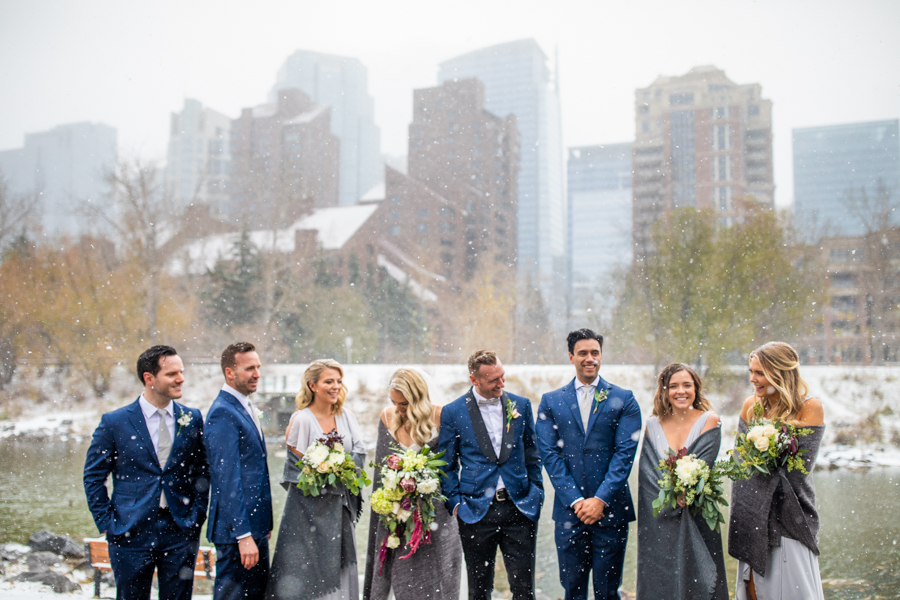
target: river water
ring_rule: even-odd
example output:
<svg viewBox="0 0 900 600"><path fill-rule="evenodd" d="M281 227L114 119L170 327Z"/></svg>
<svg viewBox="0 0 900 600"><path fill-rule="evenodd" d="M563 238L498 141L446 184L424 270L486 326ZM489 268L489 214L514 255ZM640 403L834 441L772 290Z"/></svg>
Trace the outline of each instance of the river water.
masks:
<svg viewBox="0 0 900 600"><path fill-rule="evenodd" d="M820 564L827 599L855 600L900 597L900 520L896 517L900 504L900 469L876 469L867 471L816 471L815 482L821 520L820 543ZM47 443L0 441L0 543L15 542L24 543L35 530L43 528L78 539L97 535L87 507L82 485L83 462L87 446L84 442ZM545 597L557 598L563 595L559 584L551 515L552 487L546 479L547 498L539 527L537 566L537 586ZM285 493L277 484L284 460L275 455L282 446L270 446L270 469L275 507L276 527L281 515ZM633 591L636 565L636 531L633 525L629 540L624 586ZM364 559L369 511L365 511L357 529L361 563ZM728 557L729 589L734 590L735 562ZM636 478L633 473L631 485L636 492Z"/></svg>

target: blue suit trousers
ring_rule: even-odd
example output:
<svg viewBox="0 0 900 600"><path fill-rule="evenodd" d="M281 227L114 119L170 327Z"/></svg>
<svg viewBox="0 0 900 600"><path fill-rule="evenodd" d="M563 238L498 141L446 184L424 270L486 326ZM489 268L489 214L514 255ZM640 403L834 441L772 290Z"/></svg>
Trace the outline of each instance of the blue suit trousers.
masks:
<svg viewBox="0 0 900 600"><path fill-rule="evenodd" d="M199 545L199 527L195 536L188 537L174 520L168 509L160 509L155 526L147 529L146 534L149 543L136 547L116 544L116 535L109 538L109 554L116 584L117 600L149 600L154 570L158 570L159 600L190 600L193 588L195 563Z"/></svg>
<svg viewBox="0 0 900 600"><path fill-rule="evenodd" d="M217 574L214 587L214 600L262 600L265 596L269 576L270 562L269 558L268 535L254 539L259 551L259 562L251 569L245 569L241 563L240 553L238 544L216 544L217 560Z"/></svg>
<svg viewBox="0 0 900 600"><path fill-rule="evenodd" d="M556 522L555 537L560 568L560 581L565 591L565 600L587 600L589 576L593 570L594 600L619 600L618 589L621 584L628 530L628 523L613 527L600 527L579 522L575 525L565 522Z"/></svg>

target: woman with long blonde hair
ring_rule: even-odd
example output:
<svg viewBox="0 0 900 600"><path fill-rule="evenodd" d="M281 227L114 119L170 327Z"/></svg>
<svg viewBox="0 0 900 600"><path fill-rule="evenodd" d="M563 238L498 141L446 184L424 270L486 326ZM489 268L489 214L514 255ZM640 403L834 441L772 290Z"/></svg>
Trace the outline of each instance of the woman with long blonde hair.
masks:
<svg viewBox="0 0 900 600"><path fill-rule="evenodd" d="M364 591L363 600L388 600L392 591L396 600L458 600L461 579L462 549L457 522L447 510L443 502L436 502L431 543L423 545L409 558L398 560L405 552L403 548L389 549L384 564L380 565L378 551L389 532L381 523L374 511L370 514L370 522ZM440 422L441 406L432 405L428 382L424 374L415 369L401 368L392 374L389 384L390 405L382 411L379 427L375 464L380 465L385 457L397 451L420 450L426 446L434 447L437 441ZM380 470L376 467L373 485L373 490L380 486Z"/></svg>
<svg viewBox="0 0 900 600"><path fill-rule="evenodd" d="M343 367L332 359L323 359L312 362L302 375L302 386L295 399L297 409L292 416L286 432L286 460L281 482L288 492L273 559L267 595L267 600L358 600L359 590L355 535L355 524L361 509L361 497L351 494L340 482L325 487L320 496L306 496L296 487L300 470L297 464L312 443L330 436L338 435L345 452L349 452L358 467L364 468L365 448L357 420L344 405L347 389L343 382Z"/></svg>
<svg viewBox="0 0 900 600"><path fill-rule="evenodd" d="M819 447L824 431L824 415L821 401L808 396L808 386L799 374L799 356L789 344L772 341L754 350L749 357L749 378L755 393L746 399L742 409L738 432L747 433L749 423L761 413L762 419L779 420L810 431L797 438L807 474L795 469L789 472L782 466L771 475L754 474L750 479L733 483L728 548L729 554L738 559L736 600L786 600L795 598L824 599L818 563L818 533L819 523L812 476Z"/></svg>
<svg viewBox="0 0 900 600"><path fill-rule="evenodd" d="M677 453L682 449L713 466L718 455L721 443L721 429L718 417L705 395L701 378L692 367L680 363L673 363L664 368L658 376L652 414L647 420L639 465L637 597L646 600L729 600L721 533L710 529L702 515L692 516L682 503L675 509L665 508L655 517L652 504L660 493L658 464L670 452Z"/></svg>

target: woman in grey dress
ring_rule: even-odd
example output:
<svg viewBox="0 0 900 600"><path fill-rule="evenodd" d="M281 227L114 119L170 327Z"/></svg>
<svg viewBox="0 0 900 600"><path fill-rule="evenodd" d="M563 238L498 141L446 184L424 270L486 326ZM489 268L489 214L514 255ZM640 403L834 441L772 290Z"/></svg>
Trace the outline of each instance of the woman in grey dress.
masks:
<svg viewBox="0 0 900 600"><path fill-rule="evenodd" d="M812 475L818 450L824 431L824 416L821 402L815 398L807 398L808 386L799 374L799 357L791 345L773 341L752 352L749 359L750 381L756 391L744 403L739 424L739 433L746 433L756 405L761 405L766 419L780 419L792 425L810 429L810 433L798 438L799 448L807 451L802 456L808 475L796 470L789 472L782 466L771 475L757 473L746 480L733 483L728 547L729 553L739 560L735 600L789 600L796 599L823 600L824 596L818 564L818 518Z"/></svg>
<svg viewBox="0 0 900 600"><path fill-rule="evenodd" d="M422 544L410 558L400 558L409 552L403 547L389 550L382 566L379 560L379 549L389 532L381 523L377 514L371 511L367 553L364 600L388 600L392 591L396 600L458 600L460 591L462 551L456 519L451 516L441 501L435 504L435 519L432 525L431 544ZM377 465L397 448L419 450L427 445L434 447L438 436L441 407L431 405L427 384L420 373L412 369L399 369L392 375L389 387L392 406L386 407L381 415L375 461ZM373 486L373 490L380 486L380 470L376 466Z"/></svg>
<svg viewBox="0 0 900 600"><path fill-rule="evenodd" d="M668 450L675 452L683 448L712 467L719 452L721 441L721 429L718 418L704 394L700 377L691 367L677 363L666 366L659 374L652 415L647 421L639 466L637 597L641 600L729 600L721 533L710 529L701 515L693 516L680 500L676 509L665 508L654 518L652 503L661 491L658 482L662 474L657 468L661 459L665 458Z"/></svg>
<svg viewBox="0 0 900 600"><path fill-rule="evenodd" d="M300 470L296 465L311 444L331 433L341 436L344 451L350 453L358 467L364 466L365 450L357 421L350 411L343 407L346 394L341 366L334 360L319 360L312 363L303 374L302 387L296 398L297 410L292 416L286 433L287 455L282 483L288 492L274 553L267 593L267 600L359 600L359 587L354 527L361 508L360 497L352 494L340 483L328 487L318 496L306 496L296 486Z"/></svg>

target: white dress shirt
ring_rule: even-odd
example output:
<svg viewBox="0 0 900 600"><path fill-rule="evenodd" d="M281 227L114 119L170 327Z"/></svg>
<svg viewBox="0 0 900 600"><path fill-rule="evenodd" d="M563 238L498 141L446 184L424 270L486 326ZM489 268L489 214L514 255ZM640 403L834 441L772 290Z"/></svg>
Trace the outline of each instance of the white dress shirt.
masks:
<svg viewBox="0 0 900 600"><path fill-rule="evenodd" d="M502 396L497 403L491 404L479 404L478 407L483 419L494 450L498 458L501 452L503 435L505 424L503 406L504 400ZM480 395L473 386L472 391L476 401L483 402L489 399ZM498 477L497 489L505 489L502 477Z"/></svg>
<svg viewBox="0 0 900 600"><path fill-rule="evenodd" d="M160 421L161 417L157 411L158 409L153 405L141 394L139 400L139 404L145 419L146 424L154 447L154 452L158 454L159 435ZM170 438L174 444L175 432L174 404L170 399L168 405L164 408L165 412L166 425L170 434Z"/></svg>
<svg viewBox="0 0 900 600"><path fill-rule="evenodd" d="M249 398L233 388L227 384L223 384L222 390L237 398L240 403L250 417L252 422L256 422L253 418L249 402ZM235 536L238 540L251 536L251 532L247 532L243 534Z"/></svg>
<svg viewBox="0 0 900 600"><path fill-rule="evenodd" d="M585 432L587 432L587 427L591 412L592 404L594 400L594 393L599 382L599 374L591 384L583 384L579 379L575 378L575 385L582 422Z"/></svg>

